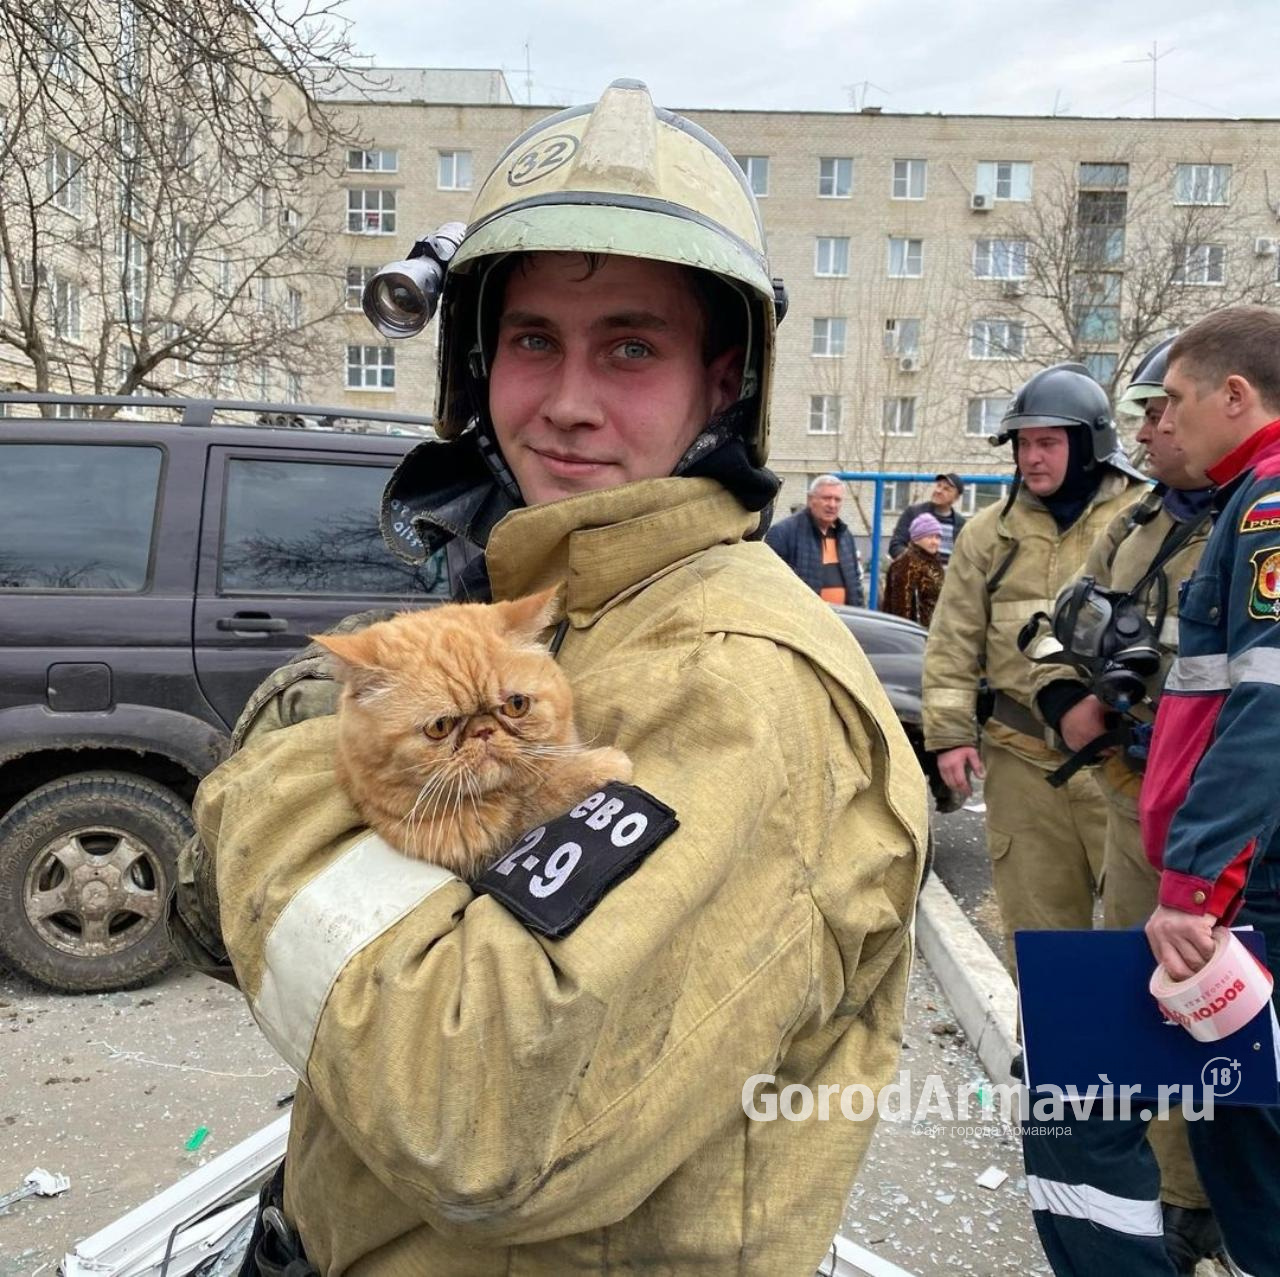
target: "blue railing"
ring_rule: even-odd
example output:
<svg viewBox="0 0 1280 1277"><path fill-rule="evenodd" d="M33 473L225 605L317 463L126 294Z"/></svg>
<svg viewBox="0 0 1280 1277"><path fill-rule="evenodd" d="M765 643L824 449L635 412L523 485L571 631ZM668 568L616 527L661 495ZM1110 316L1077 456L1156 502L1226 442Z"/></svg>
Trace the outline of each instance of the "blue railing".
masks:
<svg viewBox="0 0 1280 1277"><path fill-rule="evenodd" d="M868 607L875 609L878 605L880 552L883 536L882 529L885 484L892 482L926 482L932 484L936 478L938 471L917 473L901 472L871 472L833 471L834 476L844 481L859 482L870 482L874 484L874 507L871 523L871 545L867 573ZM960 474L960 478L966 484L1011 484L1014 476L1010 474Z"/></svg>

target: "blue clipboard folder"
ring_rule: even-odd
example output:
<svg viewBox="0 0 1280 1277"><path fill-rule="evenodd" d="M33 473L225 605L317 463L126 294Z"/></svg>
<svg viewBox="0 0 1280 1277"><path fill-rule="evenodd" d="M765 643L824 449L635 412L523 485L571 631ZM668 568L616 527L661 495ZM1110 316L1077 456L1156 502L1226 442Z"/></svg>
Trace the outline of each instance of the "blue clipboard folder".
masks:
<svg viewBox="0 0 1280 1277"><path fill-rule="evenodd" d="M1014 934L1026 1082L1032 1089L1050 1084L1083 1094L1105 1074L1114 1088L1139 1085L1136 1097L1155 1100L1160 1086L1192 1087L1198 1103L1207 1078L1227 1076L1213 1071L1229 1067L1234 1084L1228 1095L1213 1082L1214 1104L1280 1106L1280 1044L1274 1005L1237 1032L1216 1042L1199 1042L1183 1028L1164 1019L1147 988L1155 964L1143 930L1020 931ZM1266 944L1260 932L1245 928L1236 930L1241 940L1260 961L1267 963Z"/></svg>

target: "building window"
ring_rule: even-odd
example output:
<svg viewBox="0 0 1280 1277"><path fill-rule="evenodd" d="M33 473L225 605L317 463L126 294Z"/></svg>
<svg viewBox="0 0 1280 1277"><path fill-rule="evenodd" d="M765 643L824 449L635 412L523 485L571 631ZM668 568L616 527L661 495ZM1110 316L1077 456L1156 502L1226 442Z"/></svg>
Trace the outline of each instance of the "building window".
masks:
<svg viewBox="0 0 1280 1277"><path fill-rule="evenodd" d="M138 50L138 16L134 4L129 0L125 0L119 7L119 45L116 69L117 83L124 94L130 95L137 91Z"/></svg>
<svg viewBox="0 0 1280 1277"><path fill-rule="evenodd" d="M759 197L768 196L769 172L769 157L752 155L734 155L734 159L746 177L748 185L753 194Z"/></svg>
<svg viewBox="0 0 1280 1277"><path fill-rule="evenodd" d="M885 321L883 342L885 354L895 356L918 356L921 325L921 320L917 318L892 318Z"/></svg>
<svg viewBox="0 0 1280 1277"><path fill-rule="evenodd" d="M229 299L233 292L233 275L232 264L229 254L224 250L219 250L217 254L217 295L224 299Z"/></svg>
<svg viewBox="0 0 1280 1277"><path fill-rule="evenodd" d="M383 149L366 150L350 148L347 152L347 170L353 172L394 173L398 171L398 154L397 150Z"/></svg>
<svg viewBox="0 0 1280 1277"><path fill-rule="evenodd" d="M287 205L280 208L278 221L280 229L288 238L297 234L301 227L301 215L297 209Z"/></svg>
<svg viewBox="0 0 1280 1277"><path fill-rule="evenodd" d="M978 163L975 186L976 193L984 194L998 201L1030 201L1032 189L1032 164L1022 162L994 161Z"/></svg>
<svg viewBox="0 0 1280 1277"><path fill-rule="evenodd" d="M288 325L291 329L297 329L302 326L303 316L303 301L301 291L291 287L286 290L286 317Z"/></svg>
<svg viewBox="0 0 1280 1277"><path fill-rule="evenodd" d="M172 275L175 284L180 284L189 269L195 246L195 233L193 227L186 221L179 220L174 223L173 244Z"/></svg>
<svg viewBox="0 0 1280 1277"><path fill-rule="evenodd" d="M851 196L853 180L853 158L828 157L819 159L819 174L818 193L820 197L845 198Z"/></svg>
<svg viewBox="0 0 1280 1277"><path fill-rule="evenodd" d="M348 266L346 272L345 310L358 311L362 310L363 289L379 268L371 266Z"/></svg>
<svg viewBox="0 0 1280 1277"><path fill-rule="evenodd" d="M142 215L139 195L140 177L140 166L138 144L138 127L136 122L127 116L121 116L118 125L118 175L121 191L121 216L126 220L141 220Z"/></svg>
<svg viewBox="0 0 1280 1277"><path fill-rule="evenodd" d="M347 233L388 235L396 233L396 191L377 188L354 188L347 191Z"/></svg>
<svg viewBox="0 0 1280 1277"><path fill-rule="evenodd" d="M122 302L122 318L129 322L138 322L142 320L145 292L146 266L146 245L141 238L123 226L118 233L117 251Z"/></svg>
<svg viewBox="0 0 1280 1277"><path fill-rule="evenodd" d="M258 304L257 309L260 314L266 314L270 311L271 303L271 278L266 276L259 276L257 283L257 298Z"/></svg>
<svg viewBox="0 0 1280 1277"><path fill-rule="evenodd" d="M1117 265L1123 261L1125 246L1125 225L1127 217L1127 191L1079 191L1077 203L1077 240L1076 259L1080 266L1102 267Z"/></svg>
<svg viewBox="0 0 1280 1277"><path fill-rule="evenodd" d="M1129 169L1128 163L1092 163L1086 162L1080 164L1078 181L1081 188L1102 189L1124 189L1128 187Z"/></svg>
<svg viewBox="0 0 1280 1277"><path fill-rule="evenodd" d="M265 364L259 364L257 368L256 383L258 398L262 401L267 401L270 397L270 368Z"/></svg>
<svg viewBox="0 0 1280 1277"><path fill-rule="evenodd" d="M303 384L301 375L295 372L287 372L285 376L286 396L286 401L291 404L300 404L303 399Z"/></svg>
<svg viewBox="0 0 1280 1277"><path fill-rule="evenodd" d="M813 318L811 353L815 356L828 357L839 357L845 355L846 329L846 319L842 317Z"/></svg>
<svg viewBox="0 0 1280 1277"><path fill-rule="evenodd" d="M835 434L839 432L841 411L840 396L820 394L810 396L809 422L808 433L813 434Z"/></svg>
<svg viewBox="0 0 1280 1277"><path fill-rule="evenodd" d="M995 503L1005 500L1008 495L1008 485L1000 483L991 483L976 482L967 484L959 502L961 514L970 515Z"/></svg>
<svg viewBox="0 0 1280 1277"><path fill-rule="evenodd" d="M1116 374L1118 363L1118 357L1116 353L1108 352L1092 352L1083 354L1082 361L1090 375L1105 388L1111 384Z"/></svg>
<svg viewBox="0 0 1280 1277"><path fill-rule="evenodd" d="M846 277L849 272L849 239L845 237L817 237L815 245L815 275L822 277Z"/></svg>
<svg viewBox="0 0 1280 1277"><path fill-rule="evenodd" d="M287 155L294 158L303 156L305 149L303 135L297 127L290 125L287 131L285 149Z"/></svg>
<svg viewBox="0 0 1280 1277"><path fill-rule="evenodd" d="M1177 259L1173 279L1177 284L1219 286L1225 283L1225 245L1197 244L1183 247Z"/></svg>
<svg viewBox="0 0 1280 1277"><path fill-rule="evenodd" d="M80 39L75 27L67 16L54 10L48 20L44 60L52 76L73 87L78 86L80 79Z"/></svg>
<svg viewBox="0 0 1280 1277"><path fill-rule="evenodd" d="M970 358L986 360L1022 359L1025 355L1025 326L1022 322L998 319L974 320L970 332Z"/></svg>
<svg viewBox="0 0 1280 1277"><path fill-rule="evenodd" d="M903 200L918 200L925 198L927 162L922 159L894 159L892 171L892 198Z"/></svg>
<svg viewBox="0 0 1280 1277"><path fill-rule="evenodd" d="M1013 400L1009 396L989 396L969 399L967 408L966 435L980 437L989 437L998 433L1002 420Z"/></svg>
<svg viewBox="0 0 1280 1277"><path fill-rule="evenodd" d="M259 184L256 189L256 195L260 225L266 227L271 221L271 192L265 185Z"/></svg>
<svg viewBox="0 0 1280 1277"><path fill-rule="evenodd" d="M1228 203L1231 166L1211 164L1178 164L1175 168L1174 198L1176 203L1202 205L1224 205Z"/></svg>
<svg viewBox="0 0 1280 1277"><path fill-rule="evenodd" d="M195 129L193 124L184 117L179 116L173 127L173 153L175 162L178 167L185 168L191 166L195 156Z"/></svg>
<svg viewBox="0 0 1280 1277"><path fill-rule="evenodd" d="M1075 306L1075 323L1077 340L1087 345L1115 343L1120 339L1120 327L1121 275L1117 273L1092 273L1074 276L1073 295Z"/></svg>
<svg viewBox="0 0 1280 1277"><path fill-rule="evenodd" d="M389 346L374 346L348 345L347 352L346 386L350 389L395 389L395 351Z"/></svg>
<svg viewBox="0 0 1280 1277"><path fill-rule="evenodd" d="M885 435L896 436L911 436L915 434L916 397L888 397L883 401L882 412L882 431Z"/></svg>
<svg viewBox="0 0 1280 1277"><path fill-rule="evenodd" d="M1028 245L1026 240L1006 239L977 239L974 248L973 271L975 277L993 279L1023 279L1027 277Z"/></svg>
<svg viewBox="0 0 1280 1277"><path fill-rule="evenodd" d="M923 239L890 237L889 242L888 275L893 278L920 278L923 272Z"/></svg>
<svg viewBox="0 0 1280 1277"><path fill-rule="evenodd" d="M163 330L163 339L171 348L170 359L172 360L175 377L182 379L188 378L193 375L194 369L189 357L190 345L185 339L184 329L176 323L167 323Z"/></svg>
<svg viewBox="0 0 1280 1277"><path fill-rule="evenodd" d="M83 188L84 184L81 157L61 145L55 144L51 148L48 161L48 188L55 207L77 216L81 216L83 209Z"/></svg>
<svg viewBox="0 0 1280 1277"><path fill-rule="evenodd" d="M55 274L50 292L54 336L64 340L79 341L81 337L81 290L79 284Z"/></svg>
<svg viewBox="0 0 1280 1277"><path fill-rule="evenodd" d="M438 188L442 190L452 190L464 191L472 189L472 151L449 150L438 152Z"/></svg>
<svg viewBox="0 0 1280 1277"><path fill-rule="evenodd" d="M912 491L910 481L902 480L885 482L882 513L890 515L901 513L911 502Z"/></svg>

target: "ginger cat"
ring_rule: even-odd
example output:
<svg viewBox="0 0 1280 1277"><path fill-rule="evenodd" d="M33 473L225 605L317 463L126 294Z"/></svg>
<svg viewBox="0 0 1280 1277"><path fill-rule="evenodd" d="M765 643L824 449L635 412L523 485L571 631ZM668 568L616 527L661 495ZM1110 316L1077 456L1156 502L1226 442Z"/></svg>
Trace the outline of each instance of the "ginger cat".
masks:
<svg viewBox="0 0 1280 1277"><path fill-rule="evenodd" d="M548 626L555 589L523 599L493 604L452 604L402 614L353 634L312 636L334 655L343 689L338 710L337 777L363 819L386 841L410 857L427 860L469 879L475 877L526 831L569 809L610 780L630 781L633 769L627 756L615 748L589 748L580 741L573 720L571 689L562 671L536 637Z"/></svg>

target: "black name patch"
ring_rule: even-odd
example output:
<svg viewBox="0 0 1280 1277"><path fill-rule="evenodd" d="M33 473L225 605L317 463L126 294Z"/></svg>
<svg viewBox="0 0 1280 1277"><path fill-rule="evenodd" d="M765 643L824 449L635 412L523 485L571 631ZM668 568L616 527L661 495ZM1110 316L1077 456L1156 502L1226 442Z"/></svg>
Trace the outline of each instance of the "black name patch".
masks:
<svg viewBox="0 0 1280 1277"><path fill-rule="evenodd" d="M494 897L533 930L553 939L568 935L610 890L630 873L679 826L675 811L642 789L616 781L608 783L565 814L526 832L511 850L482 874L473 887Z"/></svg>

